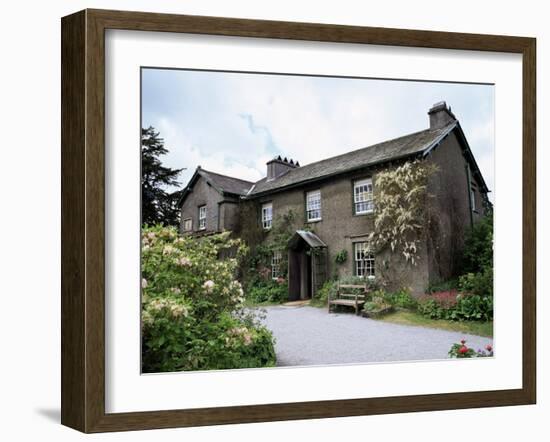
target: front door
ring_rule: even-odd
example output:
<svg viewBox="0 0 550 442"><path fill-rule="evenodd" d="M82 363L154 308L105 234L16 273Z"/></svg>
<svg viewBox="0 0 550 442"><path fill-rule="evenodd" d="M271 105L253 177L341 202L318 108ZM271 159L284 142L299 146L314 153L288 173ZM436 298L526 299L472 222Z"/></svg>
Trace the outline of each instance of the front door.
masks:
<svg viewBox="0 0 550 442"><path fill-rule="evenodd" d="M289 300L302 300L311 298L312 278L312 269L310 252L308 254L308 247L304 245L304 246L294 249L290 249L288 263L289 261L288 277L289 289Z"/></svg>

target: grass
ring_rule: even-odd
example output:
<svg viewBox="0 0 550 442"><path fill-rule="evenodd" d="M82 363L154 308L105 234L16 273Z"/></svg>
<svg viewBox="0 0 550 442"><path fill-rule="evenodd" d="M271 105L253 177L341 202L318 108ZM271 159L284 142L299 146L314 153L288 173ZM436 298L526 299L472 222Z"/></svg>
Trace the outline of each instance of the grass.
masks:
<svg viewBox="0 0 550 442"><path fill-rule="evenodd" d="M413 311L399 310L376 320L404 325L419 326L441 329L488 337L493 337L493 322L463 321L437 320L427 318Z"/></svg>

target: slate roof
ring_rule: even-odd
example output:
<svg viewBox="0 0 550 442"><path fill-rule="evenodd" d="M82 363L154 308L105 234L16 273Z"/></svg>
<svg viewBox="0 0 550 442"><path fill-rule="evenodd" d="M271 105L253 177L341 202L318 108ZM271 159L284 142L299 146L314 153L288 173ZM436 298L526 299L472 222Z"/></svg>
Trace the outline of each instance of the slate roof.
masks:
<svg viewBox="0 0 550 442"><path fill-rule="evenodd" d="M428 129L390 140L366 147L290 170L283 175L269 181L265 178L257 182L246 196L252 197L291 186L331 176L396 159L408 157L421 153L426 153L455 128L458 123L455 121L442 128L436 129Z"/></svg>
<svg viewBox="0 0 550 442"><path fill-rule="evenodd" d="M179 208L183 204L187 196L190 192L198 178L202 177L214 188L221 194L235 197L246 196L254 183L228 176L205 170L198 166L193 175L184 189L178 203Z"/></svg>
<svg viewBox="0 0 550 442"><path fill-rule="evenodd" d="M242 196L246 195L254 183L247 181L223 175L200 168L196 171L201 175L209 182L221 192Z"/></svg>

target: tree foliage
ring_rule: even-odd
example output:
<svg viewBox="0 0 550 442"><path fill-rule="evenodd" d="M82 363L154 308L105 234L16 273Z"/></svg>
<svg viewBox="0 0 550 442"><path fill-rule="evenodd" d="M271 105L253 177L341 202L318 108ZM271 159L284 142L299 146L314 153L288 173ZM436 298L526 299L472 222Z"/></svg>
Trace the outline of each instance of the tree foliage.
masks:
<svg viewBox="0 0 550 442"><path fill-rule="evenodd" d="M490 211L489 214L476 223L467 233L465 238L463 268L465 272L471 272L476 273L482 271L487 267L493 267L493 217Z"/></svg>
<svg viewBox="0 0 550 442"><path fill-rule="evenodd" d="M141 146L142 176L141 188L142 190L142 223L150 225L161 223L165 225L177 225L179 217L179 210L177 203L181 195L181 191L177 191L170 193L166 189L171 186L176 186L180 184L176 178L183 169L173 169L163 166L160 157L168 153L163 140L152 126L146 129L142 128Z"/></svg>
<svg viewBox="0 0 550 442"><path fill-rule="evenodd" d="M462 291L479 295L493 297L493 220L492 211L489 214L474 224L474 226L466 233L463 256L463 269L466 273L459 278L459 286Z"/></svg>

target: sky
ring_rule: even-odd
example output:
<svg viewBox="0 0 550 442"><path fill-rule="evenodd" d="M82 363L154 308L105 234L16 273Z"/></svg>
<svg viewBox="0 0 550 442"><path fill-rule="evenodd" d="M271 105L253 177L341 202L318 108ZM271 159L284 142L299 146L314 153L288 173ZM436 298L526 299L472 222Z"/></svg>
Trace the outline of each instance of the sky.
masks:
<svg viewBox="0 0 550 442"><path fill-rule="evenodd" d="M494 85L324 77L271 74L168 70L148 68L142 70L142 127L153 126L164 140L169 153L161 159L165 166L186 169L178 176L182 187L186 185L198 165L207 170L251 181L257 181L266 175L266 162L278 155L299 161L301 166L323 159L428 128L429 124L428 110L435 102L446 101L459 121L490 190L494 190Z"/></svg>

